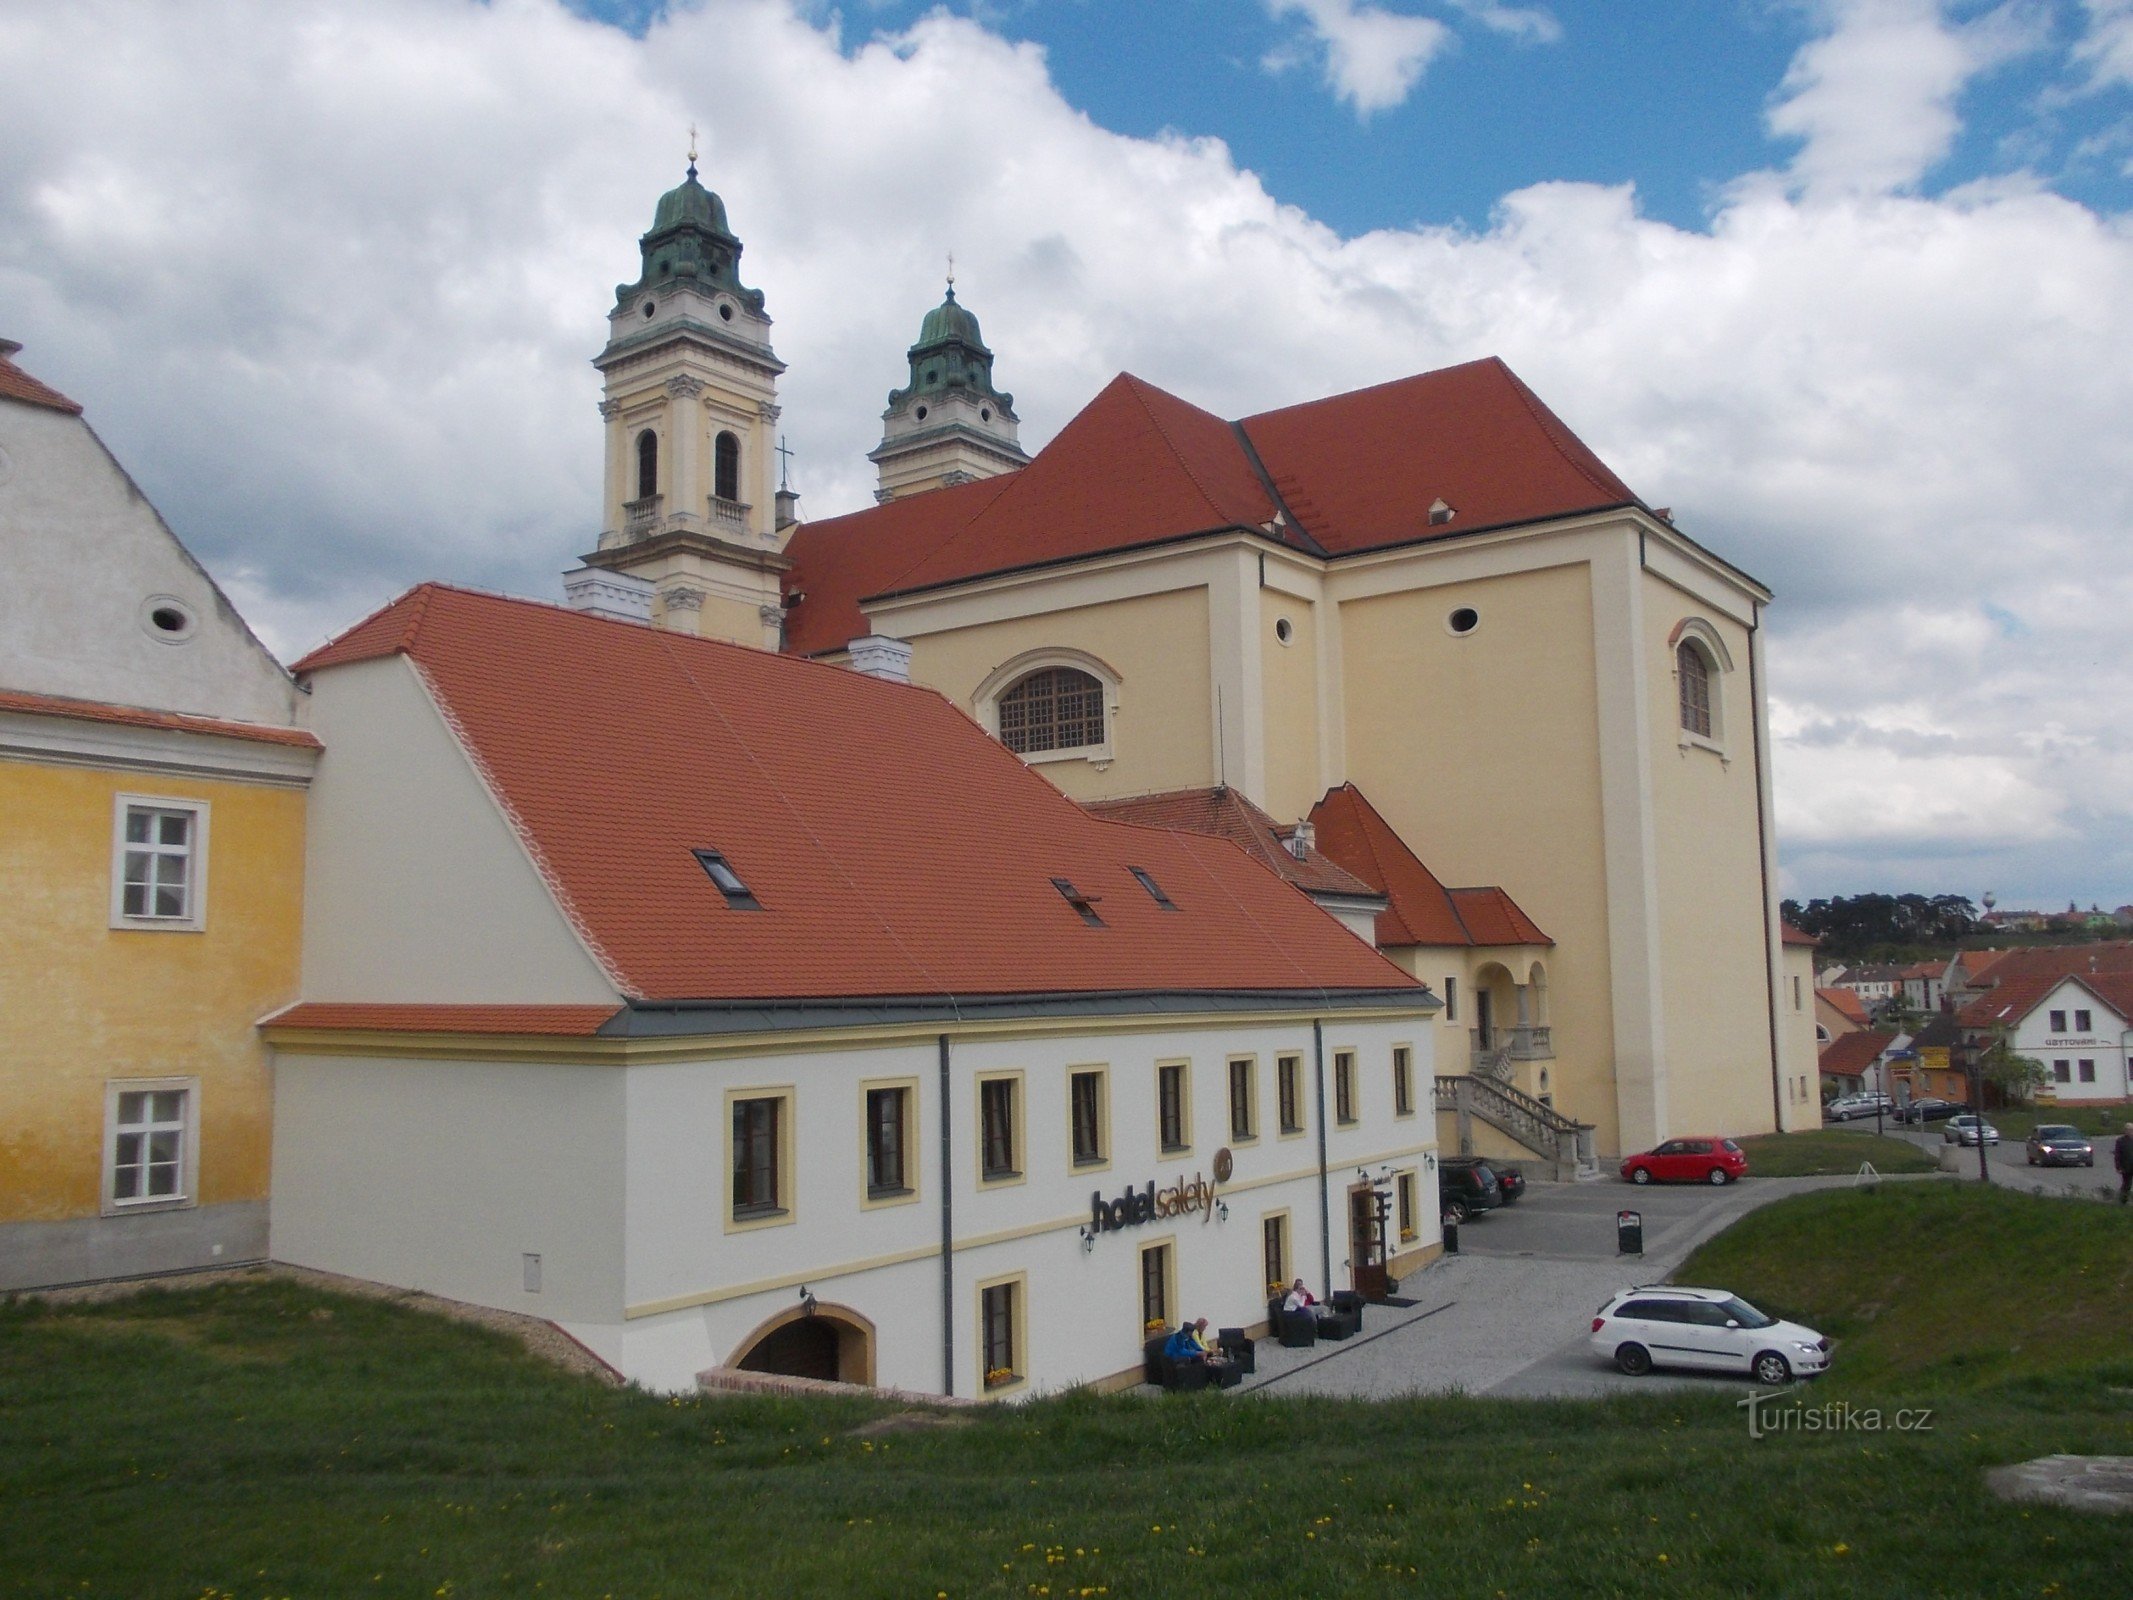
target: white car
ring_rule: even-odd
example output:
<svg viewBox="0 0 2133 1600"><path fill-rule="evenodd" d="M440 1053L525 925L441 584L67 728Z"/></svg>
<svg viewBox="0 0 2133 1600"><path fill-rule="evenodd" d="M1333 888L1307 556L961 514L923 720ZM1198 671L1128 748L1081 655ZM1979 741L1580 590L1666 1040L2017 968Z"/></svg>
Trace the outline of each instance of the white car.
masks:
<svg viewBox="0 0 2133 1600"><path fill-rule="evenodd" d="M1727 1290L1653 1285L1621 1291L1604 1302L1592 1320L1590 1343L1595 1352L1632 1377L1660 1366L1748 1375L1771 1387L1826 1371L1830 1362L1830 1340L1810 1328L1769 1317Z"/></svg>
<svg viewBox="0 0 2133 1600"><path fill-rule="evenodd" d="M1878 1110L1885 1114L1893 1113L1893 1102L1887 1095L1859 1094L1840 1097L1829 1102L1823 1109L1826 1120L1837 1121L1874 1117Z"/></svg>
<svg viewBox="0 0 2133 1600"><path fill-rule="evenodd" d="M1998 1129L1973 1114L1965 1114L1950 1118L1944 1126L1943 1135L1944 1143L1954 1143L1965 1146L1978 1145L1981 1135L1987 1145L1996 1145L2001 1141Z"/></svg>

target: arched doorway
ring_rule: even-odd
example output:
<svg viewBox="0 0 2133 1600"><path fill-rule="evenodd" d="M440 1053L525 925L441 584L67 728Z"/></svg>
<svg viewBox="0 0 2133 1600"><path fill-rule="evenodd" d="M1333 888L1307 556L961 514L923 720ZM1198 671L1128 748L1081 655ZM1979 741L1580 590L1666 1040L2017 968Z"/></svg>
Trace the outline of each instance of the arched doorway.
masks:
<svg viewBox="0 0 2133 1600"><path fill-rule="evenodd" d="M738 1370L869 1385L875 1381L875 1328L870 1320L846 1307L818 1304L811 1307L797 1305L769 1319L740 1341L726 1364Z"/></svg>

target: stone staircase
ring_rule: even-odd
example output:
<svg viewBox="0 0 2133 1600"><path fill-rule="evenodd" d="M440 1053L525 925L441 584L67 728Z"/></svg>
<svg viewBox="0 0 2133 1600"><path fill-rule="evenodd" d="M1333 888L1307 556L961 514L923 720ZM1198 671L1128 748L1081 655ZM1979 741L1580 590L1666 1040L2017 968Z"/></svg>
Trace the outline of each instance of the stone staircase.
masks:
<svg viewBox="0 0 2133 1600"><path fill-rule="evenodd" d="M1494 1073L1478 1072L1435 1077L1435 1108L1456 1115L1459 1153L1472 1154L1472 1124L1477 1119L1501 1132L1551 1165L1555 1181L1596 1181L1599 1175L1595 1157L1592 1125L1581 1123L1507 1083Z"/></svg>

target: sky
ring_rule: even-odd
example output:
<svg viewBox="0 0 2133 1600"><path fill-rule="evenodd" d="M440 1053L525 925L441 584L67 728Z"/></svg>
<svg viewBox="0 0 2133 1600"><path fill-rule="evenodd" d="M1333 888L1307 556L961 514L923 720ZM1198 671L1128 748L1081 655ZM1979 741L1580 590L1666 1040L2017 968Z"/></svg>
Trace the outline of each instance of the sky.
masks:
<svg viewBox="0 0 2133 1600"><path fill-rule="evenodd" d="M1783 893L1996 892L2002 907L2133 902L2133 562L2133 0L1164 0L971 0L949 5L791 0L12 0L0 22L0 328L26 369L72 395L152 500L286 661L426 578L547 597L599 531L598 348L658 194L680 179L691 125L772 318L794 483L811 518L869 504L881 411L950 255L1034 449L1123 369L1222 415L1239 416L1485 355L1501 355L1644 499L1778 594L1766 620Z"/></svg>

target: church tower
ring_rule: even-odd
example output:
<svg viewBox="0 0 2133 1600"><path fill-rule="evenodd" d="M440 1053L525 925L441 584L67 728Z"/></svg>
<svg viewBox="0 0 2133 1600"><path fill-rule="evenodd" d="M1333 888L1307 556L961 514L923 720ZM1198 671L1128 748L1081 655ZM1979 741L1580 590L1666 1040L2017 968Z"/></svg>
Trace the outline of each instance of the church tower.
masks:
<svg viewBox="0 0 2133 1600"><path fill-rule="evenodd" d="M1029 458L1018 444L1018 421L1009 395L995 389L992 380L993 353L983 344L976 317L957 302L951 274L944 302L925 317L918 342L909 348L910 382L890 394L883 441L868 457L879 466L877 502L996 475L1027 465Z"/></svg>
<svg viewBox="0 0 2133 1600"><path fill-rule="evenodd" d="M603 532L586 565L651 584L652 620L662 626L765 648L779 647L790 496L775 493L776 381L784 367L771 349L762 293L743 286L736 271L743 246L730 230L721 198L699 184L693 149L686 179L659 199L652 227L641 239L641 277L617 288L609 342L594 362L606 380L600 410L606 426Z"/></svg>

